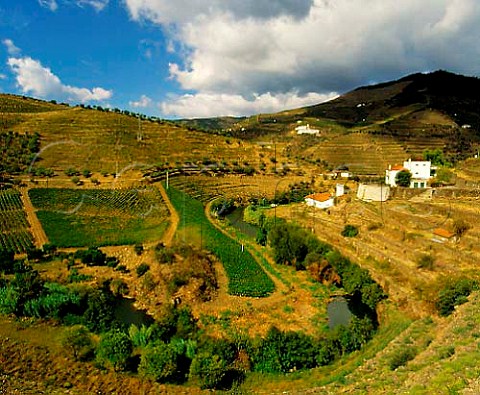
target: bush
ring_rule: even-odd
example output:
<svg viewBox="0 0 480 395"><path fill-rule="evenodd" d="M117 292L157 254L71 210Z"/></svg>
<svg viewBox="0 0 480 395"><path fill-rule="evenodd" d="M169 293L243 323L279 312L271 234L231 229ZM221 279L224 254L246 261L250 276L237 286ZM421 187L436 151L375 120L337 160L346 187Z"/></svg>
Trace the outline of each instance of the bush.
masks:
<svg viewBox="0 0 480 395"><path fill-rule="evenodd" d="M142 376L162 383L173 382L179 382L178 371L178 356L175 351L171 346L161 342L159 342L145 348L142 353L138 371Z"/></svg>
<svg viewBox="0 0 480 395"><path fill-rule="evenodd" d="M114 329L102 335L97 349L96 356L98 362L104 366L111 366L116 371L125 369L133 349L131 341L127 334L117 329Z"/></svg>
<svg viewBox="0 0 480 395"><path fill-rule="evenodd" d="M409 187L412 176L412 174L407 170L403 170L399 172L398 172L395 178L395 182L398 186L405 187Z"/></svg>
<svg viewBox="0 0 480 395"><path fill-rule="evenodd" d="M406 365L409 361L414 359L416 357L417 353L417 349L413 347L407 347L397 351L391 358L389 362L389 367L392 371L398 368L399 367Z"/></svg>
<svg viewBox="0 0 480 395"><path fill-rule="evenodd" d="M227 373L227 364L220 356L206 352L201 352L195 356L191 363L189 375L190 378L198 382L202 389L211 389L218 388Z"/></svg>
<svg viewBox="0 0 480 395"><path fill-rule="evenodd" d="M170 264L174 262L175 258L175 256L172 250L164 245L163 243L160 243L156 245L155 250L155 256L159 264Z"/></svg>
<svg viewBox="0 0 480 395"><path fill-rule="evenodd" d="M424 254L418 259L417 264L417 268L426 269L430 270L433 269L434 263L434 258L432 255L426 254Z"/></svg>
<svg viewBox="0 0 480 395"><path fill-rule="evenodd" d="M14 258L14 251L10 250L6 250L0 249L0 271L9 274L13 272Z"/></svg>
<svg viewBox="0 0 480 395"><path fill-rule="evenodd" d="M137 276L140 277L146 273L150 268L151 267L147 264L145 263L141 263L136 269Z"/></svg>
<svg viewBox="0 0 480 395"><path fill-rule="evenodd" d="M436 307L440 315L447 316L451 314L454 310L455 306L465 303L472 290L477 289L477 283L473 280L464 278L454 280L450 280L439 292L436 303Z"/></svg>
<svg viewBox="0 0 480 395"><path fill-rule="evenodd" d="M135 244L134 246L134 250L136 254L137 255L139 256L143 254L144 248L142 244Z"/></svg>
<svg viewBox="0 0 480 395"><path fill-rule="evenodd" d="M359 232L357 227L353 225L347 224L344 228L341 233L342 236L347 237L355 237L357 236Z"/></svg>
<svg viewBox="0 0 480 395"><path fill-rule="evenodd" d="M81 360L85 361L93 357L94 351L94 345L92 340L91 335L87 328L82 325L77 325L70 327L66 328L62 340L62 345L66 348L70 350L75 360Z"/></svg>

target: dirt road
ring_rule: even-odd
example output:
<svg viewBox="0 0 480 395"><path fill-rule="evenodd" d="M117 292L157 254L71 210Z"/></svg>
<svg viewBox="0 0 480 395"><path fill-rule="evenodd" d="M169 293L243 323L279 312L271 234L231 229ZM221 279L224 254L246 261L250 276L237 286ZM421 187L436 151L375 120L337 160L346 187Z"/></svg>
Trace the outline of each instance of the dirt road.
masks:
<svg viewBox="0 0 480 395"><path fill-rule="evenodd" d="M170 200L166 191L161 183L155 183L154 185L158 188L167 207L170 213L170 226L165 232L162 238L165 245L169 246L171 245L176 231L178 226L179 221L179 217Z"/></svg>
<svg viewBox="0 0 480 395"><path fill-rule="evenodd" d="M28 188L20 188L21 196L27 218L30 225L32 234L34 238L35 247L40 248L45 244L49 242L47 237L39 220L37 216L34 208L28 195Z"/></svg>

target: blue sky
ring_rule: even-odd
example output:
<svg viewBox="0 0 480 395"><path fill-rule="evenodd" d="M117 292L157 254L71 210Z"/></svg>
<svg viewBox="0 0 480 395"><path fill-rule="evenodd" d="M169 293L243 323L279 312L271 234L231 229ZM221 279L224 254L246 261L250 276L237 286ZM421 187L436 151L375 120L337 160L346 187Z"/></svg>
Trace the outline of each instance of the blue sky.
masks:
<svg viewBox="0 0 480 395"><path fill-rule="evenodd" d="M338 0L334 2L319 0L0 0L0 91L53 100L116 107L169 118L251 114L277 111L322 102L361 85L393 79L414 72L442 69L469 75L480 76L480 2L474 0Z"/></svg>

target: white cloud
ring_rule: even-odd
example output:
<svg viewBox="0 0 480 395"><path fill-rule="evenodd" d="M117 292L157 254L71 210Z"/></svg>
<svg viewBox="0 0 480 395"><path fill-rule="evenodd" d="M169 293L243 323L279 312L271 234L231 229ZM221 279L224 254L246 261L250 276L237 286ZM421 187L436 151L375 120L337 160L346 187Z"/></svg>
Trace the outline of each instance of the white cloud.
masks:
<svg viewBox="0 0 480 395"><path fill-rule="evenodd" d="M181 118L191 118L221 116L234 116L249 115L257 113L269 113L316 104L332 99L338 95L336 93L320 94L312 92L300 97L297 92L290 92L274 95L269 92L261 95L254 95L250 101L240 95L228 94L201 93L193 94L187 94L179 96L174 96L159 104L159 108L164 116L171 116Z"/></svg>
<svg viewBox="0 0 480 395"><path fill-rule="evenodd" d="M0 80L4 80L8 78L7 77L5 74L0 73Z"/></svg>
<svg viewBox="0 0 480 395"><path fill-rule="evenodd" d="M63 84L59 78L48 68L43 66L40 62L29 57L17 58L10 57L7 62L13 72L16 76L17 83L22 92L32 94L39 97L52 99L83 102L108 100L112 95L112 91L97 87L91 89L81 88Z"/></svg>
<svg viewBox="0 0 480 395"><path fill-rule="evenodd" d="M56 1L57 0L38 0L38 2L42 7L47 8L51 11L54 12L58 9L58 5Z"/></svg>
<svg viewBox="0 0 480 395"><path fill-rule="evenodd" d="M461 73L480 75L480 65L472 60L480 57L480 3L476 0L337 0L333 1L317 0L294 1L248 0L244 1L200 0L193 2L185 0L125 0L125 4L133 20L147 19L162 26L176 45L169 48L175 48L184 61L170 65L171 77L177 81L183 89L209 95L239 95L245 98L253 94L261 96L270 92L274 96L295 91L301 96L311 92L327 93L332 91L343 92L372 81L381 81L399 77L412 72L442 68Z"/></svg>
<svg viewBox="0 0 480 395"><path fill-rule="evenodd" d="M98 12L102 11L109 3L109 0L76 0L76 4L81 7L86 6L90 6L92 7Z"/></svg>
<svg viewBox="0 0 480 395"><path fill-rule="evenodd" d="M20 48L19 48L16 46L15 45L11 39L5 39L1 42L6 46L7 51L9 55L17 55L21 52Z"/></svg>
<svg viewBox="0 0 480 395"><path fill-rule="evenodd" d="M147 96L146 95L142 95L139 101L130 101L129 104L131 107L138 108L144 108L148 107L152 104L152 100Z"/></svg>

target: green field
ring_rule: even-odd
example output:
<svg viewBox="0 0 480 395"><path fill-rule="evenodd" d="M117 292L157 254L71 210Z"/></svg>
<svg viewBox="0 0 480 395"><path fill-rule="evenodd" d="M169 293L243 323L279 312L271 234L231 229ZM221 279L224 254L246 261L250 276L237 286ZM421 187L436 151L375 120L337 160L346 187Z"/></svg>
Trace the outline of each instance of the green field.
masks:
<svg viewBox="0 0 480 395"><path fill-rule="evenodd" d="M23 204L21 200L19 192L12 189L8 190L0 191L0 249L9 250L19 253L25 252L29 249L33 247L33 241L32 236L29 230L29 226L25 212L23 210Z"/></svg>
<svg viewBox="0 0 480 395"><path fill-rule="evenodd" d="M204 207L201 202L178 190L170 187L167 192L180 218L179 227L177 231L177 236L182 237L187 242L199 242L208 250L215 254L223 264L229 280L229 293L233 295L256 297L262 297L271 294L275 287L273 282L264 271L250 253L245 248L242 252L241 244L224 234L212 225L205 216Z"/></svg>
<svg viewBox="0 0 480 395"><path fill-rule="evenodd" d="M30 190L29 194L33 204L37 210L37 215L51 243L61 247L72 247L118 245L126 245L151 241L159 240L168 225L168 212L157 189L153 188L135 188L118 190L84 189L49 189L40 188Z"/></svg>

